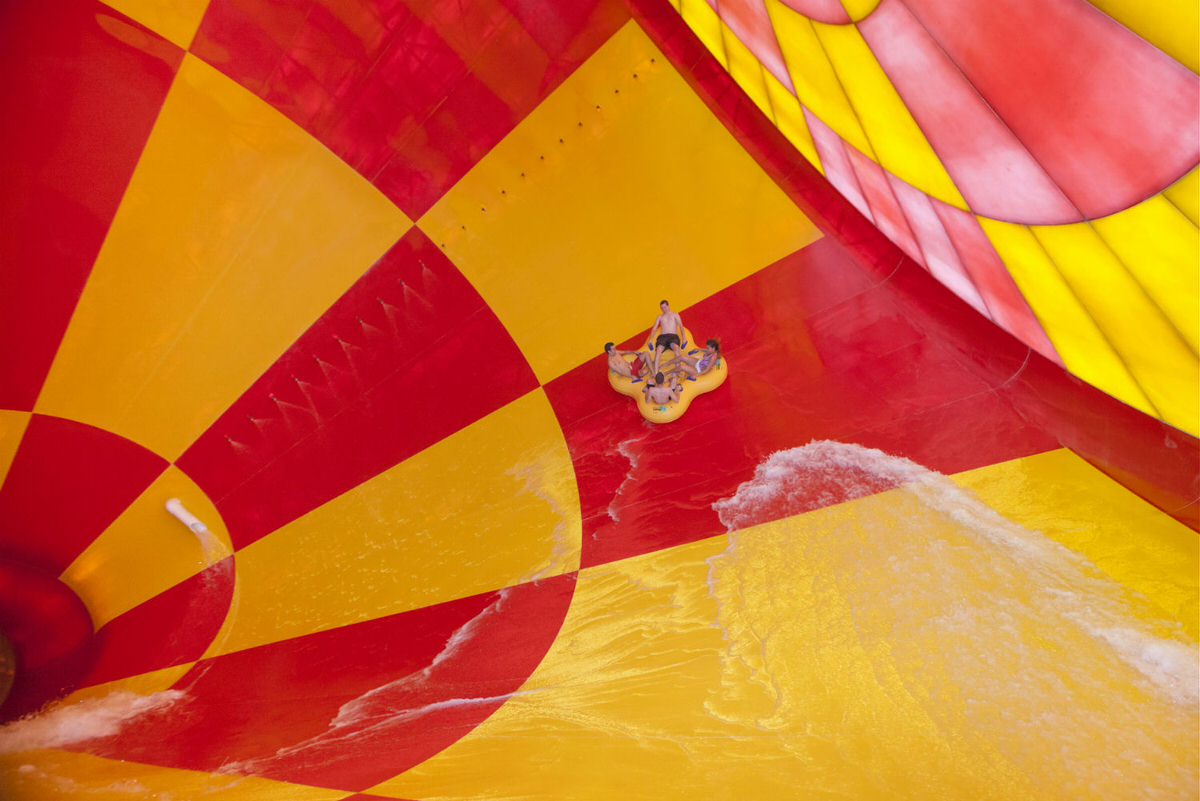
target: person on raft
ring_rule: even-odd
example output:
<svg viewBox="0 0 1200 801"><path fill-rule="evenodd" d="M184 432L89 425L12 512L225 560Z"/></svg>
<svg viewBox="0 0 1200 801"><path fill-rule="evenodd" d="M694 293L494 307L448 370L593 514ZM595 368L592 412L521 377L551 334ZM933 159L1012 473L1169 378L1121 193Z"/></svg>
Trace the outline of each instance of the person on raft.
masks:
<svg viewBox="0 0 1200 801"><path fill-rule="evenodd" d="M646 401L653 404L664 404L678 401L681 387L677 381L673 381L669 386L666 382L666 378L662 372L658 372L655 376L653 384L648 383L642 388Z"/></svg>
<svg viewBox="0 0 1200 801"><path fill-rule="evenodd" d="M607 342L604 347L608 360L608 366L615 372L636 381L650 374L650 366L653 356L652 352L630 351L624 351L616 350L613 342ZM627 362L623 357L631 355L635 357L632 362Z"/></svg>
<svg viewBox="0 0 1200 801"><path fill-rule="evenodd" d="M703 375L716 366L720 359L720 346L718 340L711 338L707 340L705 348L699 357L694 358L681 354L676 356L674 360L668 363L664 369L668 372L672 372L677 375L681 373L693 378Z"/></svg>
<svg viewBox="0 0 1200 801"><path fill-rule="evenodd" d="M683 355L681 348L681 338L684 327L680 315L670 309L668 301L664 299L660 303L661 312L656 319L651 330L650 340L653 344L654 354L652 372L659 373L659 363L664 350L672 350L677 359Z"/></svg>

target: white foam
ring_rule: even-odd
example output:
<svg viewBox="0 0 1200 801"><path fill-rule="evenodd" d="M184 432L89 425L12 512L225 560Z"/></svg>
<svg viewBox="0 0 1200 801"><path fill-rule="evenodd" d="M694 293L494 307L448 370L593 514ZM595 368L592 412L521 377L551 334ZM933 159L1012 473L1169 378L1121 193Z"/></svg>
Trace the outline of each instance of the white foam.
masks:
<svg viewBox="0 0 1200 801"><path fill-rule="evenodd" d="M85 699L70 704L57 706L0 727L0 753L15 753L37 749L62 747L89 740L118 734L127 724L144 714L166 708L180 700L185 695L182 691L168 690L148 695L141 695L126 691L117 691L103 697Z"/></svg>
<svg viewBox="0 0 1200 801"><path fill-rule="evenodd" d="M753 477L740 485L734 495L712 504L722 523L731 531L819 506L863 497L895 485L920 479L926 469L906 459L891 456L880 451L850 444L830 441L816 441L802 447L774 452L757 466Z"/></svg>
<svg viewBox="0 0 1200 801"><path fill-rule="evenodd" d="M786 724L784 717L804 708L805 698L778 697L788 685L774 682L812 643L770 646L766 638L786 638L786 620L757 619L743 600L792 583L799 565L820 592L842 603L865 650L887 660L881 671L898 670L911 695L944 730L979 736L1048 788L1064 778L1057 771L1065 764L1071 786L1054 790L1091 796L1095 786L1136 787L1139 798L1168 798L1196 777L1195 735L1200 711L1200 651L1178 622L1160 619L1147 600L1114 581L1085 558L1042 533L1010 521L950 479L905 459L846 443L816 442L770 455L733 496L713 504L730 535L725 551L709 559L708 592L716 602L727 651L723 658L724 685L736 688L752 681L776 709L750 725ZM838 512L796 515L814 509L813 488L825 488L836 503L892 488L885 502L847 505ZM743 705L735 694L715 697L709 713L740 721Z"/></svg>
<svg viewBox="0 0 1200 801"><path fill-rule="evenodd" d="M1145 677L1165 696L1181 706L1195 706L1200 700L1200 664L1197 660L1196 648L1178 639L1169 639L1132 628L1108 629L1096 628L1088 621L1083 621L1090 633L1110 644L1123 660L1132 666Z"/></svg>

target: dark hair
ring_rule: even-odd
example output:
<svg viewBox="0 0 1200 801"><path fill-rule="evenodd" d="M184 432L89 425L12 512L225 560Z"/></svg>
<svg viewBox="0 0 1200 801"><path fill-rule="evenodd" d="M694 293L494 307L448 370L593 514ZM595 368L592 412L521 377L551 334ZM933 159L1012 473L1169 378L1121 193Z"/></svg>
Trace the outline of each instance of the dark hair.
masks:
<svg viewBox="0 0 1200 801"><path fill-rule="evenodd" d="M660 307L663 305L668 305L669 307L669 302L665 299L664 299L660 301Z"/></svg>
<svg viewBox="0 0 1200 801"><path fill-rule="evenodd" d="M707 340L706 345L713 348L719 352L720 350L720 344L715 338L711 338Z"/></svg>
<svg viewBox="0 0 1200 801"><path fill-rule="evenodd" d="M609 352L614 347L614 343L612 342L609 342L605 343L604 348L605 352Z"/></svg>
<svg viewBox="0 0 1200 801"><path fill-rule="evenodd" d="M662 372L658 372L655 376L656 385L661 385L665 382L665 377Z"/></svg>

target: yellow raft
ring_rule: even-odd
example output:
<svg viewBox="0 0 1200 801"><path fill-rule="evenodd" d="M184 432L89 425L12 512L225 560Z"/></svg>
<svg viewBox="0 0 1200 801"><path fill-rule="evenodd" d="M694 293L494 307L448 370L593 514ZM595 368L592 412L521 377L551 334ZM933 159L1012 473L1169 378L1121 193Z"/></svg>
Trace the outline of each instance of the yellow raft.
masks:
<svg viewBox="0 0 1200 801"><path fill-rule="evenodd" d="M666 423L678 419L689 407L693 398L717 388L726 380L728 364L724 355L720 353L716 364L705 373L695 378L685 377L680 380L679 400L661 404L651 403L646 400L643 389L646 384L646 379L630 379L609 368L608 379L613 389L634 399L642 416L653 423ZM690 347L694 341L689 330L684 328L681 348L685 354L693 357L703 350ZM667 363L674 356L668 352L662 355L662 363Z"/></svg>

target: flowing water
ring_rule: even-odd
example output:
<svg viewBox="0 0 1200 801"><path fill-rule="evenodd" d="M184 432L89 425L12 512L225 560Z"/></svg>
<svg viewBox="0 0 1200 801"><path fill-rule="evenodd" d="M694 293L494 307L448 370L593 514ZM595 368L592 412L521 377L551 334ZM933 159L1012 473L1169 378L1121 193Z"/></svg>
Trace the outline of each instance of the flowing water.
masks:
<svg viewBox="0 0 1200 801"><path fill-rule="evenodd" d="M616 797L632 778L648 797L736 797L1139 799L1194 799L1197 787L1198 651L1185 629L1078 554L1045 535L1008 520L950 479L900 457L845 443L816 442L771 455L735 493L714 505L728 535L583 571L560 636L528 683L506 697L450 698L434 706L503 705L482 728L395 782L397 797L483 798L554 798L568 785L574 798ZM419 726L431 709L421 693L454 660L468 658L473 639L505 606L506 592L453 634L427 668L394 679L342 705L326 731L261 759L226 763L221 772L252 775L278 757L324 757L352 746L349 741ZM114 733L142 713L177 703L185 689L142 696L122 692L53 709L0 729L0 753L67 746ZM539 753L551 741L563 769L512 770L516 753ZM538 491L549 479L524 462L512 468L535 496L559 510L562 499ZM640 440L622 443L620 455L637 467ZM206 542L206 561L222 555ZM608 512L619 522L619 496ZM549 563L563 559L556 544Z"/></svg>

